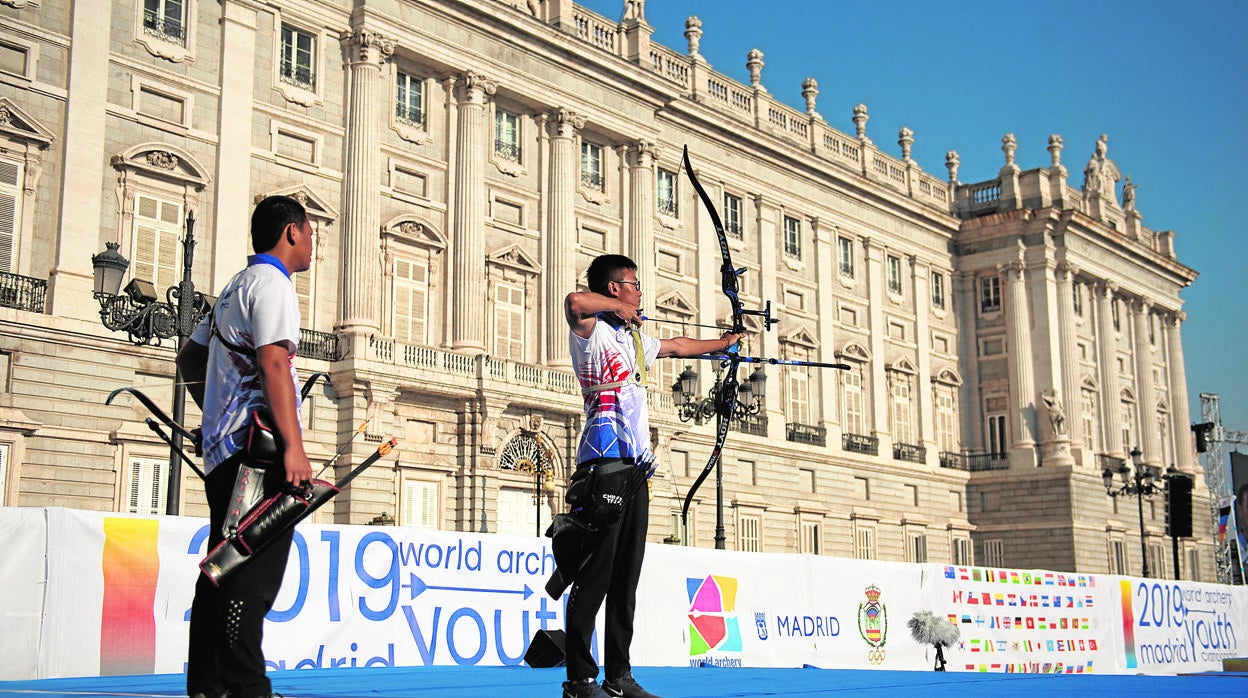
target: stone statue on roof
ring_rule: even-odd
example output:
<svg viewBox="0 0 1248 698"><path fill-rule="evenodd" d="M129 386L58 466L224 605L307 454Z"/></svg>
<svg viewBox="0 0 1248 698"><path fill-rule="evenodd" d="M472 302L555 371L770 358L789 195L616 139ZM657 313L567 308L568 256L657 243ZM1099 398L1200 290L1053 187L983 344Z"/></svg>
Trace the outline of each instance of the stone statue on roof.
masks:
<svg viewBox="0 0 1248 698"><path fill-rule="evenodd" d="M1122 177L1121 172L1115 163L1107 157L1108 143L1107 134L1101 134L1097 141L1094 152L1084 169L1085 177L1082 190L1085 196L1096 195L1117 205L1117 198L1115 194L1116 184Z"/></svg>

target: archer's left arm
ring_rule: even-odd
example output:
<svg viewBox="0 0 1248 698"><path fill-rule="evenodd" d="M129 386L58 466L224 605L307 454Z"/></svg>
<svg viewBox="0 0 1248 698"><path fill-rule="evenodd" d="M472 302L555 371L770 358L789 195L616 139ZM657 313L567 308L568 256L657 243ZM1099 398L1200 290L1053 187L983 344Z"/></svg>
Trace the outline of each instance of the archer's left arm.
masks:
<svg viewBox="0 0 1248 698"><path fill-rule="evenodd" d="M678 337L660 340L659 358L700 356L706 354L726 351L740 340L744 335L728 333L721 338L704 340L685 337Z"/></svg>

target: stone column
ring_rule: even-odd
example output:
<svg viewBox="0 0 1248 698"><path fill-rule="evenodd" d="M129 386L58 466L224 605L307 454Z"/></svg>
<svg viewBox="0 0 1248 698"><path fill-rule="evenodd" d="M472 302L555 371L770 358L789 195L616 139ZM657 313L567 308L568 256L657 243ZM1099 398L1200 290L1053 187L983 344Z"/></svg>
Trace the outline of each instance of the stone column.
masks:
<svg viewBox="0 0 1248 698"><path fill-rule="evenodd" d="M105 152L106 106L108 102L110 32L100 30L111 25L112 3L74 3L70 36L74 37L69 48L68 93L74 108L66 110L64 156L62 171L59 233L53 266L49 274L49 314L86 320L95 326L99 325L98 305L91 298L93 287L92 255L104 250L99 229L112 227L115 222L102 220L104 190L113 187L105 183L105 168L111 154ZM114 230L110 239L121 241L126 232Z"/></svg>
<svg viewBox="0 0 1248 698"><path fill-rule="evenodd" d="M1101 422L1104 426L1102 444L1106 455L1122 458L1127 453L1120 443L1121 437L1121 418L1118 394L1119 383L1116 370L1116 345L1112 319L1112 311L1113 295L1117 287L1101 281L1094 287L1094 294L1096 298L1097 349L1100 377L1100 399L1103 418ZM1130 450L1130 445L1126 445L1126 450Z"/></svg>
<svg viewBox="0 0 1248 698"><path fill-rule="evenodd" d="M552 311L547 314L546 341L546 359L549 364L567 365L567 325L562 312L554 312L554 309L562 309L565 296L576 289L575 266L577 247L574 208L574 200L578 179L578 164L576 154L576 134L584 125L584 117L568 110L559 109L548 122L552 130L550 144L550 179L546 244L546 265L543 271L546 307Z"/></svg>
<svg viewBox="0 0 1248 698"><path fill-rule="evenodd" d="M655 144L647 141L638 141L628 148L627 155L629 180L627 205L627 238L625 244L626 253L638 266L638 277L644 291L643 306L652 310L657 290L655 286L654 220L655 204L654 163L659 153Z"/></svg>
<svg viewBox="0 0 1248 698"><path fill-rule="evenodd" d="M971 448L988 447L983 437L982 410L979 375L979 357L976 327L977 308L976 275L968 272L955 272L953 280L957 301L954 306L957 316L957 326L959 330L959 364L966 371L960 393L959 411L962 434L961 442L964 447Z"/></svg>
<svg viewBox="0 0 1248 698"><path fill-rule="evenodd" d="M821 288L829 288L838 282L836 235L836 228L828 225L817 218L811 218L812 244L815 261L815 279ZM813 372L813 377L818 384L823 407L820 411L821 422L827 429L827 444L842 444L843 427L838 389L841 371L827 369L818 369ZM835 328L838 309L835 297L829 293L817 293L815 297L816 311L821 320L817 323L816 330L820 348L813 358L820 361L835 362L837 349Z"/></svg>
<svg viewBox="0 0 1248 698"><path fill-rule="evenodd" d="M1075 316L1073 296L1073 276L1076 270L1065 261L1058 263L1055 268L1057 301L1058 362L1059 375L1052 378L1066 416L1066 434L1055 434L1056 440L1065 443L1068 450L1071 442L1082 443L1081 397L1077 383L1078 366L1075 348Z"/></svg>
<svg viewBox="0 0 1248 698"><path fill-rule="evenodd" d="M1194 451L1188 402L1185 366L1181 341L1181 324L1186 316L1180 311L1165 316L1165 339L1167 347L1167 356L1170 403L1174 436L1176 467L1185 471L1192 471L1197 467L1193 457Z"/></svg>
<svg viewBox="0 0 1248 698"><path fill-rule="evenodd" d="M1030 328L1030 316L1028 310L1023 266L1021 261L1000 265L999 270L1005 277L1007 340L1010 355L1009 374L1010 392L1014 400L1014 426L1011 450L1029 448L1035 446L1036 394L1034 383Z"/></svg>
<svg viewBox="0 0 1248 698"><path fill-rule="evenodd" d="M912 255L907 258L912 268L912 289L916 320L915 327L915 340L917 348L917 374L915 387L919 412L917 421L918 437L914 443L927 446L928 463L937 463L939 446L936 436L934 422L934 398L932 384L931 344L929 322L929 313L931 305L931 265Z"/></svg>
<svg viewBox="0 0 1248 698"><path fill-rule="evenodd" d="M222 0L221 5L222 52L231 59L222 62L220 80L221 92L218 117L219 138L215 177L216 193L214 203L211 268L212 290L221 290L251 252L249 236L240 232L249 230L249 219L252 208L250 167L239 167L239 163L248 161L251 156L252 107L255 100L254 89L257 13L254 5L234 0Z"/></svg>
<svg viewBox="0 0 1248 698"><path fill-rule="evenodd" d="M380 149L385 89L380 77L380 67L395 48L394 41L372 31L358 29L343 39L351 74L347 127L342 240L343 259L342 298L339 308L342 329L348 333L371 334L379 330L380 229L380 201L379 197L381 160Z"/></svg>
<svg viewBox="0 0 1248 698"><path fill-rule="evenodd" d="M1149 303L1142 299L1137 299L1131 305L1135 344L1134 365L1137 387L1137 399L1139 427L1139 445L1143 452L1144 463L1164 468L1161 440L1156 424L1155 395L1153 369L1153 353L1152 344L1149 339L1149 323L1151 319L1151 308Z"/></svg>
<svg viewBox="0 0 1248 698"><path fill-rule="evenodd" d="M452 267L449 274L453 284L452 297L451 347L457 350L485 350L486 313L482 310L487 306L484 225L486 201L484 173L489 135L487 128L485 98L496 91L498 84L477 73L465 73L456 80L458 95L456 158L454 170L453 201Z"/></svg>
<svg viewBox="0 0 1248 698"><path fill-rule="evenodd" d="M869 397L871 401L870 412L864 415L870 420L866 426L868 432L872 432L880 437L880 453L890 456L893 442L888 410L889 402L888 384L886 380L884 342L888 332L883 312L885 306L884 292L887 282L883 267L883 250L879 244L872 244L869 238L863 237L862 244L864 249L865 275L869 301L869 341L871 356L869 371L870 384L864 387L864 398Z"/></svg>

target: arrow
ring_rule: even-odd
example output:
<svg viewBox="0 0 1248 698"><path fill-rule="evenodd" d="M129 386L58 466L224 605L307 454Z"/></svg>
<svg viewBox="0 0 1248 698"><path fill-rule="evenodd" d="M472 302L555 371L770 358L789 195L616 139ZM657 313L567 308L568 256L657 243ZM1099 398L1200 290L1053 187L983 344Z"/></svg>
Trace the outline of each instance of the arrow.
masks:
<svg viewBox="0 0 1248 698"><path fill-rule="evenodd" d="M409 583L402 584L403 589L411 589L411 598L414 599L427 590L440 590L478 593L521 594L526 601L533 593L533 591L526 583L521 590L493 589L428 585L412 572Z"/></svg>

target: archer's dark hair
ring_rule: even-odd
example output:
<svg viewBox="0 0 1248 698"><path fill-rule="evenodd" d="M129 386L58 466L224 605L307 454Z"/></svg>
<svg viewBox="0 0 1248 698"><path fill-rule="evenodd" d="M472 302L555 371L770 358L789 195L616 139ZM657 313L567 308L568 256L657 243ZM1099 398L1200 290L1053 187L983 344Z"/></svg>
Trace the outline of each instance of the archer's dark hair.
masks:
<svg viewBox="0 0 1248 698"><path fill-rule="evenodd" d="M609 295L607 291L607 283L615 279L616 273L622 270L637 270L637 264L625 255L609 254L597 257L592 261L587 273L587 280L590 291L605 295Z"/></svg>
<svg viewBox="0 0 1248 698"><path fill-rule="evenodd" d="M252 248L255 253L267 252L276 247L286 226L292 223L301 227L307 219L306 209L296 199L286 196L269 196L257 204L251 219L251 230Z"/></svg>

